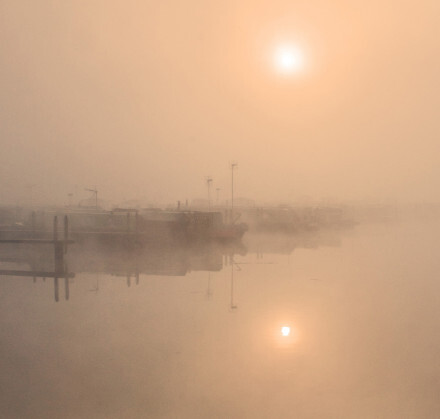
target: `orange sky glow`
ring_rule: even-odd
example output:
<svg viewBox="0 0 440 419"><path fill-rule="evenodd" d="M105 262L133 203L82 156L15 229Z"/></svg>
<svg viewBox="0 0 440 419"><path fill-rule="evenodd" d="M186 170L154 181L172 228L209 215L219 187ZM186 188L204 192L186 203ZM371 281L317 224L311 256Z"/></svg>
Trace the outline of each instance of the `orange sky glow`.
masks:
<svg viewBox="0 0 440 419"><path fill-rule="evenodd" d="M35 184L35 198L63 203L68 193L95 185L110 200L138 199L154 202L171 202L205 196L204 178L208 175L225 196L229 186L229 161L238 161L237 194L263 202L307 199L404 201L440 199L438 154L440 125L435 111L439 106L438 2L424 0L419 3L323 1L204 2L197 0L182 2L166 0L162 2L139 1L49 2L28 3L1 1L1 43L0 90L0 133L2 140L1 165L3 182L0 193L8 202L25 202L28 184Z"/></svg>

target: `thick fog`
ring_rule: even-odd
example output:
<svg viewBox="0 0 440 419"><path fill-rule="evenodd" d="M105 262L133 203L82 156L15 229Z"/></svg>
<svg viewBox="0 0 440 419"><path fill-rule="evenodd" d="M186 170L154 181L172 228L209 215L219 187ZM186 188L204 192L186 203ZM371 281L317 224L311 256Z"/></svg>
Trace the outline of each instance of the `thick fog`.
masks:
<svg viewBox="0 0 440 419"><path fill-rule="evenodd" d="M210 175L223 200L230 196L230 161L239 162L236 185L237 195L262 202L310 199L320 200L439 201L439 126L437 114L439 106L439 2L427 0L417 2L379 1L196 1L0 1L0 201L11 204L47 203L66 204L69 192L77 200L88 196L84 189L97 187L102 198L115 202L137 199L146 202L166 203L206 196L205 176ZM283 44L294 44L304 54L304 67L295 74L279 74L274 65L274 49Z"/></svg>
<svg viewBox="0 0 440 419"><path fill-rule="evenodd" d="M440 1L220 0L0 0L0 379L0 418L211 418L388 419L440 417L439 305L440 167L440 117L440 55Z"/></svg>

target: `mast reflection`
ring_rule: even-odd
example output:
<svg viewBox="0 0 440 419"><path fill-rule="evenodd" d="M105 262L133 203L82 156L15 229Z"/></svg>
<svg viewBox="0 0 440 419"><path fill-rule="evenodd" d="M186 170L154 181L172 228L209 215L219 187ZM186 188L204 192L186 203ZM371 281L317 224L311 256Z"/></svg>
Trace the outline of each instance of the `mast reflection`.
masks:
<svg viewBox="0 0 440 419"><path fill-rule="evenodd" d="M0 275L8 276L31 277L34 283L40 278L53 278L53 295L56 302L60 301L61 294L67 302L70 298L71 281L76 275L88 273L103 274L123 279L128 287L139 284L142 276L184 276L192 272L203 271L208 272L206 294L206 299L211 299L212 294L211 273L220 271L228 266L230 270L230 282L229 309L232 313L238 309L236 298L236 272L242 270L241 265L250 264L267 264L272 262L264 261L264 254L278 254L291 255L296 248L338 247L342 243L339 235L321 233L298 236L250 235L246 241L246 247L241 242L227 245L208 243L184 246L175 245L153 244L140 248L105 247L96 245L71 244L67 255L61 247L53 252L50 247L21 245L4 247L0 245L0 267L12 268L0 270ZM258 258L253 262L236 260L237 255L243 256L248 253L255 253ZM91 291L98 292L100 280L96 280L96 287Z"/></svg>
<svg viewBox="0 0 440 419"><path fill-rule="evenodd" d="M237 309L238 309L238 305L235 303L234 294L234 271L236 270L240 271L241 269L239 265L235 262L234 258L234 254L233 253L229 255L230 266L231 268L231 284L230 305L230 310L233 311Z"/></svg>
<svg viewBox="0 0 440 419"><path fill-rule="evenodd" d="M34 283L39 278L53 278L54 299L57 303L60 299L60 281L64 278L64 297L66 301L70 298L70 280L79 274L86 273L106 274L111 276L125 278L127 288L134 284L139 285L141 275L150 276L184 276L194 271L208 271L207 298L212 297L210 272L217 272L223 270L223 261L225 256L232 258L235 253L246 255L246 249L243 245L223 246L205 244L205 246L194 246L185 248L177 246L150 246L139 249L125 249L76 246L71 246L68 257L69 261L69 267L66 260L61 263L55 259L51 253L41 249L17 248L14 251L13 265L26 266L31 270L17 269L0 270L0 275L11 276L32 277ZM10 255L5 253L0 250L0 264L11 262ZM97 281L95 289L91 290L97 292L99 288L99 281Z"/></svg>

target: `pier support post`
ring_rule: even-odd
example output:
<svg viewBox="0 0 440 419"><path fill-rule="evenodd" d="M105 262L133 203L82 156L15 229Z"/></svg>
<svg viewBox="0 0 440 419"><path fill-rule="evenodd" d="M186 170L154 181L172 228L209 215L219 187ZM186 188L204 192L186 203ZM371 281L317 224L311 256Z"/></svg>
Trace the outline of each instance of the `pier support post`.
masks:
<svg viewBox="0 0 440 419"><path fill-rule="evenodd" d="M135 227L134 225L135 233L135 245L138 246L139 242L138 232L139 224L139 215L137 210L135 213Z"/></svg>
<svg viewBox="0 0 440 419"><path fill-rule="evenodd" d="M54 216L53 227L53 239L55 243L58 239L58 217L56 216Z"/></svg>
<svg viewBox="0 0 440 419"><path fill-rule="evenodd" d="M66 301L69 300L69 294L70 296L69 287L69 280L67 263L65 261L64 267L64 271L65 277L64 275L65 289L65 299Z"/></svg>
<svg viewBox="0 0 440 419"><path fill-rule="evenodd" d="M32 230L31 237L34 238L35 238L36 222L36 216L35 211L32 211L31 218L31 226Z"/></svg>
<svg viewBox="0 0 440 419"><path fill-rule="evenodd" d="M54 280L54 297L56 302L60 301L59 300L59 282L57 277L55 277Z"/></svg>
<svg viewBox="0 0 440 419"><path fill-rule="evenodd" d="M68 218L66 214L64 217L64 253L65 255L67 252L67 248L68 242L67 244L68 238Z"/></svg>
<svg viewBox="0 0 440 419"><path fill-rule="evenodd" d="M64 249L63 242L58 241L58 217L55 215L53 225L53 233L54 253L54 257L55 273L61 276L63 272L64 268Z"/></svg>

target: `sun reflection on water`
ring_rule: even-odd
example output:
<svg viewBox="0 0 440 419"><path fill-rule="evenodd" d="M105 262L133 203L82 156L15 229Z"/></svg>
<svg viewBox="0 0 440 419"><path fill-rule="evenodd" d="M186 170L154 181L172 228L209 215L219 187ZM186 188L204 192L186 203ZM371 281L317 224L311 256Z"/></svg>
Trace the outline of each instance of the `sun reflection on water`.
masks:
<svg viewBox="0 0 440 419"><path fill-rule="evenodd" d="M287 326L283 326L281 329L281 334L286 337L290 335L290 327Z"/></svg>

